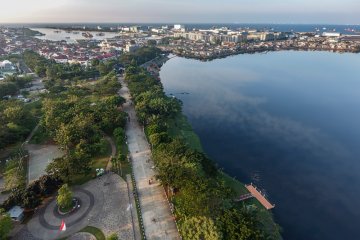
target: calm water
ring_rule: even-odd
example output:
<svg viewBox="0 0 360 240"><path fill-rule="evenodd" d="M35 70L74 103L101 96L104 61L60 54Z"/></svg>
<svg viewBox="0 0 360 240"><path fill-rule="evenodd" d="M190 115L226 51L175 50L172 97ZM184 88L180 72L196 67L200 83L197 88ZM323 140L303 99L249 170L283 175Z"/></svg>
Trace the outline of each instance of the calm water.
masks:
<svg viewBox="0 0 360 240"><path fill-rule="evenodd" d="M288 32L292 31L299 32L314 32L317 30L321 32L326 31L336 31L345 34L359 34L360 30L360 25L350 25L308 24L273 24L269 23L265 24L243 23L212 23L202 24L186 23L185 25L187 29L206 29L214 27L221 27L225 26L231 29L246 28L253 28L261 30L272 29L275 31L284 31ZM111 28L109 27L128 26L137 25L142 27L143 30L147 30L147 26L160 27L166 25L173 26L174 23L112 23L82 23L84 24L76 23L43 23L41 24L8 24L5 26L14 27L31 27L42 28L51 26L52 27L74 27L72 26L81 27L87 27L94 28L98 26Z"/></svg>
<svg viewBox="0 0 360 240"><path fill-rule="evenodd" d="M69 43L75 43L77 39L78 40L89 39L81 35L85 32L87 31L81 31L67 32L63 30L62 29L60 33L57 33L54 31L58 29L42 28L31 28L32 30L40 32L46 35L42 36L39 36L36 38L41 39L53 41L66 41ZM95 35L101 33L102 32L97 32L93 31L95 32L90 32L93 36L94 37L90 39L98 40L102 40L112 38L119 35L118 33L108 32L103 32L104 36L99 36ZM78 34L74 34L74 32L78 32Z"/></svg>
<svg viewBox="0 0 360 240"><path fill-rule="evenodd" d="M319 52L277 52L265 54L241 55L210 62L203 62L181 58L173 58L164 65L161 71L161 78L167 93L172 93L184 102L184 111L196 132L200 137L206 153L231 175L236 177L245 183L253 182L265 191L269 199L277 205L274 211L276 221L284 228L284 239L360 239L360 210L359 206L360 188L360 55ZM190 93L183 96L183 92Z"/></svg>

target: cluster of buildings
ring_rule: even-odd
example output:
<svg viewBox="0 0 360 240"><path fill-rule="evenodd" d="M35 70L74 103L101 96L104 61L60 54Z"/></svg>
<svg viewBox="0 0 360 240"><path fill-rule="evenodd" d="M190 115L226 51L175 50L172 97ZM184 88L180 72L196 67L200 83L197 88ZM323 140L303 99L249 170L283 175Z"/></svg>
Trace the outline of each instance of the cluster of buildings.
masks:
<svg viewBox="0 0 360 240"><path fill-rule="evenodd" d="M352 35L344 36L337 32L311 33L280 32L266 31L262 31L247 29L241 29L236 31L225 28L202 30L196 30L186 31L184 27L177 30L173 29L173 38L171 38L168 45L160 47L165 51L168 51L182 56L203 59L209 59L222 57L235 54L267 51L290 50L320 50L344 52L360 52L360 36Z"/></svg>
<svg viewBox="0 0 360 240"><path fill-rule="evenodd" d="M316 32L312 33L278 32L267 30L262 31L248 28L235 30L224 27L220 28L202 29L197 29L187 30L185 26L180 24L171 26L167 25L154 27L150 26L122 26L115 29L118 33L115 37L110 39L98 40L90 38L71 43L65 40L61 41L54 41L39 39L33 36L29 37L25 36L21 28L0 28L0 55L19 54L25 50L30 49L49 59L52 59L59 63L63 63L87 65L94 59L98 59L104 61L115 58L126 52L133 52L140 47L149 44L150 40L160 48L166 51L174 53L182 56L204 59L216 58L239 53L250 52L293 49L304 50L323 50L356 52L360 52L360 36L343 36L339 33L333 32L324 33L320 34Z"/></svg>
<svg viewBox="0 0 360 240"><path fill-rule="evenodd" d="M38 53L48 59L51 59L59 63L63 63L87 65L94 59L105 61L116 58L121 54L125 52L132 52L134 51L146 43L145 39L134 37L130 34L120 34L116 38L100 40L92 39L79 40L74 43L69 42L65 40L59 41L53 41L41 39L31 36L24 36L23 31L19 28L0 28L0 56L5 55L20 54L26 50L32 50ZM6 73L10 72L13 68L10 62L6 62L0 70Z"/></svg>
<svg viewBox="0 0 360 240"><path fill-rule="evenodd" d="M288 34L281 32L259 32L255 30L245 31L234 31L227 28L219 28L221 29L199 30L190 31L188 32L184 31L174 32L174 38L182 38L194 41L198 41L209 42L214 44L219 43L239 43L249 41L269 41L286 39L288 36Z"/></svg>

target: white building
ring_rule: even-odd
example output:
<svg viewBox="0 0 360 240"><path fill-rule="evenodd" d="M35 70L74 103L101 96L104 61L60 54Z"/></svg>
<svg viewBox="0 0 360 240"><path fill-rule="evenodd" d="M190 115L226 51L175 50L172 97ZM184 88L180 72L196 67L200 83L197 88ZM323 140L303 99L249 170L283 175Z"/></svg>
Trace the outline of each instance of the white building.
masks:
<svg viewBox="0 0 360 240"><path fill-rule="evenodd" d="M6 76L15 74L17 71L17 67L11 62L7 60L3 60L5 61L0 62L0 78L2 79Z"/></svg>
<svg viewBox="0 0 360 240"><path fill-rule="evenodd" d="M134 52L138 49L139 49L139 46L135 44L129 44L131 43L127 44L126 43L125 52L131 53Z"/></svg>
<svg viewBox="0 0 360 240"><path fill-rule="evenodd" d="M180 24L175 24L174 27L175 30L180 30L185 29L185 26Z"/></svg>
<svg viewBox="0 0 360 240"><path fill-rule="evenodd" d="M341 35L341 33L333 32L323 32L322 35L324 37L340 37Z"/></svg>
<svg viewBox="0 0 360 240"><path fill-rule="evenodd" d="M23 219L24 215L24 209L23 209L19 206L15 206L9 210L8 213L13 220L16 221L21 221Z"/></svg>
<svg viewBox="0 0 360 240"><path fill-rule="evenodd" d="M139 32L140 28L139 26L132 26L129 28L130 32L134 32L135 33Z"/></svg>
<svg viewBox="0 0 360 240"><path fill-rule="evenodd" d="M11 62L7 60L3 60L5 61L0 62L0 70L3 71L16 71L16 66Z"/></svg>

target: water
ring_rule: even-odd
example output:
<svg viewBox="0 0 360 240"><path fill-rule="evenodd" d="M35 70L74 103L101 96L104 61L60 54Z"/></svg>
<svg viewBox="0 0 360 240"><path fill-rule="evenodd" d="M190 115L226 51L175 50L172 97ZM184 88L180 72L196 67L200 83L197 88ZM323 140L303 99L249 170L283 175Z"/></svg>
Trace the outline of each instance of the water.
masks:
<svg viewBox="0 0 360 240"><path fill-rule="evenodd" d="M289 51L263 54L239 55L209 62L203 62L181 58L173 58L163 66L160 74L167 94L173 93L184 102L183 110L202 142L205 151L213 159L228 173L245 183L253 182L266 192L269 199L277 205L274 211L275 219L284 229L283 235L285 239L359 239L360 209L358 205L360 197L360 70L360 55L323 52L295 52ZM188 91L189 95L177 94Z"/></svg>
<svg viewBox="0 0 360 240"><path fill-rule="evenodd" d="M87 31L75 31L69 32L69 33L63 30L62 29L60 33L54 32L58 29L44 28L30 28L33 30L45 34L44 36L37 36L38 39L41 39L53 41L66 41L69 43L76 43L76 39L77 40L89 39L81 35L85 32ZM113 38L119 35L118 33L111 32L97 32L93 31L95 32L90 32L93 36L91 39L98 40L103 40ZM98 36L96 35L100 33L104 33L104 36ZM74 34L74 32L78 32L78 34Z"/></svg>
<svg viewBox="0 0 360 240"><path fill-rule="evenodd" d="M262 24L246 23L208 23L204 24L186 23L185 26L188 30L194 29L208 29L214 27L227 27L231 29L248 28L262 30L269 30L285 32L289 32L293 31L298 32L315 32L317 29L319 32L330 31L334 31L339 32L343 34L360 34L360 25L347 25L313 24L276 24L266 23ZM99 26L106 28L137 25L142 27L143 30L146 30L148 26L156 27L160 27L166 25L172 27L175 23L43 23L41 24L8 24L5 26L14 27L29 27L42 28L51 26L56 28L69 27L80 27L95 28Z"/></svg>

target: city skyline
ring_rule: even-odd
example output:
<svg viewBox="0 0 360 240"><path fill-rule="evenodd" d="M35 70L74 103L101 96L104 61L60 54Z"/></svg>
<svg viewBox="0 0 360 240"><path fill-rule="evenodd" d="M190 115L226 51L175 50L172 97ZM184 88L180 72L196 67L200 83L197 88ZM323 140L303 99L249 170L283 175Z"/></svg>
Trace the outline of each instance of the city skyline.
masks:
<svg viewBox="0 0 360 240"><path fill-rule="evenodd" d="M283 23L306 24L316 23L323 24L327 23L332 24L360 24L360 2L353 0L343 0L345 1L334 0L326 1L322 0L314 2L307 0L305 1L295 0L290 3L284 0L277 0L269 2L262 0L242 0L238 1L232 0L227 0L220 3L213 0L207 1L203 0L193 1L187 0L181 1L173 1L155 0L150 2L145 0L124 1L120 2L115 0L104 0L100 2L93 0L79 0L75 1L69 0L50 1L46 0L13 0L2 5L5 10L0 17L0 23L73 23L77 22L86 23L103 22L150 23L173 23L177 22L182 23Z"/></svg>

